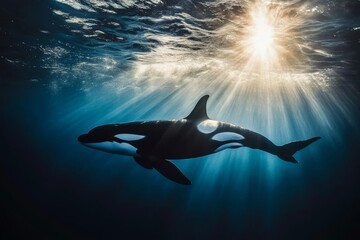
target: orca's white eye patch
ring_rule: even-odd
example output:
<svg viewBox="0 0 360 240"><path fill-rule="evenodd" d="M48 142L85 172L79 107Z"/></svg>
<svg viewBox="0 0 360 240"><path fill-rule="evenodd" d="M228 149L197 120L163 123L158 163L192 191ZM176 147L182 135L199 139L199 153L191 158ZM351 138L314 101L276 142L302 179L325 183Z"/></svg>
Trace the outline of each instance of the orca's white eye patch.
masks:
<svg viewBox="0 0 360 240"><path fill-rule="evenodd" d="M222 133L218 133L213 136L212 139L218 141L238 141L243 139L245 138L241 135L233 132L220 132Z"/></svg>
<svg viewBox="0 0 360 240"><path fill-rule="evenodd" d="M224 150L228 148L235 148L242 147L243 145L239 143L228 143L226 144L225 144L217 148L214 152L218 152Z"/></svg>
<svg viewBox="0 0 360 240"><path fill-rule="evenodd" d="M201 132L207 134L214 132L218 127L219 123L218 121L210 120L206 120L204 121L203 121L197 125L197 129Z"/></svg>
<svg viewBox="0 0 360 240"><path fill-rule="evenodd" d="M119 140L130 141L134 141L139 140L145 138L145 136L144 135L132 134L119 134L115 135L115 137L121 139Z"/></svg>

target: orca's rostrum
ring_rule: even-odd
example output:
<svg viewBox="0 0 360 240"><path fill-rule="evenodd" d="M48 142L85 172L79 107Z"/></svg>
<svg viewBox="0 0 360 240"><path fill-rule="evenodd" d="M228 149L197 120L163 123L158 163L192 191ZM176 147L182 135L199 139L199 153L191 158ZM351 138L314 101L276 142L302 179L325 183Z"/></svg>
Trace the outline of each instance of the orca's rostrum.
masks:
<svg viewBox="0 0 360 240"><path fill-rule="evenodd" d="M178 183L188 185L192 183L190 181L170 160L194 158L211 154L230 148L234 148L246 147L263 150L277 156L282 160L290 162L297 163L293 155L300 150L319 139L320 137L311 138L307 140L288 143L282 146L278 146L262 135L235 125L210 119L207 114L206 109L206 104L209 96L205 95L198 102L193 110L186 118L178 120L131 122L132 123L102 125L91 130L87 133L79 136L78 141L89 147L111 153L133 156L135 161L144 168L149 169L155 169L169 179Z"/></svg>

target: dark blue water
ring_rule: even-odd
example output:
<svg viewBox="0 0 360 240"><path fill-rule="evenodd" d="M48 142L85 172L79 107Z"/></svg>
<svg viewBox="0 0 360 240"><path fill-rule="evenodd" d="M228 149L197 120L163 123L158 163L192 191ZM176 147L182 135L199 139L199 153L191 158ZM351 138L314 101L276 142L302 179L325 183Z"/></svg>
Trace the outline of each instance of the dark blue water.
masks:
<svg viewBox="0 0 360 240"><path fill-rule="evenodd" d="M26 5L23 1L3 1L0 10L0 92L1 214L6 239L26 236L48 239L280 239L354 239L359 236L360 218L360 147L360 83L360 6L359 1L274 1L270 4L258 1L131 1L39 0ZM296 154L297 164L285 162L265 152L243 148L226 150L210 156L174 162L192 182L192 186L183 186L169 181L155 171L141 168L129 157L105 153L86 148L77 142L77 137L98 125L142 120L179 119L187 116L199 98L209 93L208 112L211 118L236 124L260 133L279 145L316 136L323 138ZM264 22L258 22L263 16L274 25L273 32L268 33L268 26L261 30L259 46L255 30ZM270 41L266 39L267 33L274 38Z"/></svg>

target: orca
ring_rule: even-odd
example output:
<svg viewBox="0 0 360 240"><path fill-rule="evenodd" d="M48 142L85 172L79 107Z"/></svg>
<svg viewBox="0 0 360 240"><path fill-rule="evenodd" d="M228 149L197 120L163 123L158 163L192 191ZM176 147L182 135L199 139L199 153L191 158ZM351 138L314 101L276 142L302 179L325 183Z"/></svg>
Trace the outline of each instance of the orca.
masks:
<svg viewBox="0 0 360 240"><path fill-rule="evenodd" d="M96 127L85 134L79 136L78 141L88 147L111 153L132 156L138 164L147 169L155 169L161 174L174 182L190 186L191 182L170 160L176 160L194 158L216 153L228 149L235 149L243 147L262 150L277 156L281 159L289 162L298 163L293 154L321 138L315 137L302 141L293 142L280 146L276 145L268 139L260 134L229 123L213 120L209 118L206 110L206 106L209 95L205 95L198 102L190 114L185 118L178 120L146 121L104 125Z"/></svg>

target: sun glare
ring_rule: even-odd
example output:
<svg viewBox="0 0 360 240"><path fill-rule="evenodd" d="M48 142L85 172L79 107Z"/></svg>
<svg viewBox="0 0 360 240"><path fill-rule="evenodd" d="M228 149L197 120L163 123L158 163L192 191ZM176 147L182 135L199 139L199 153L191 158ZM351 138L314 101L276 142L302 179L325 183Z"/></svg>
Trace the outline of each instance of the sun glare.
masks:
<svg viewBox="0 0 360 240"><path fill-rule="evenodd" d="M255 69L262 72L267 71L265 72L273 71L279 63L279 59L278 58L281 53L279 51L279 44L278 38L283 36L279 25L278 27L279 21L276 17L276 12L265 3L261 3L250 5L247 11L247 17L244 28L241 30L242 40L240 43L241 52L245 54L245 60L249 67L253 70Z"/></svg>
<svg viewBox="0 0 360 240"><path fill-rule="evenodd" d="M276 52L274 44L275 44L275 36L274 29L268 17L265 13L265 11L258 11L251 14L251 22L248 34L246 41L248 41L248 51L254 54L261 62L265 62L274 58L276 58Z"/></svg>
<svg viewBox="0 0 360 240"><path fill-rule="evenodd" d="M299 49L301 38L298 31L303 22L301 17L298 13L287 7L286 3L271 2L259 1L249 1L244 8L244 12L234 19L226 26L222 29L221 33L228 36L229 42L227 55L227 59L229 59L238 66L242 68L242 72L246 73L259 73L265 76L271 73L276 73L283 72L287 69L295 66L301 61L302 53Z"/></svg>

